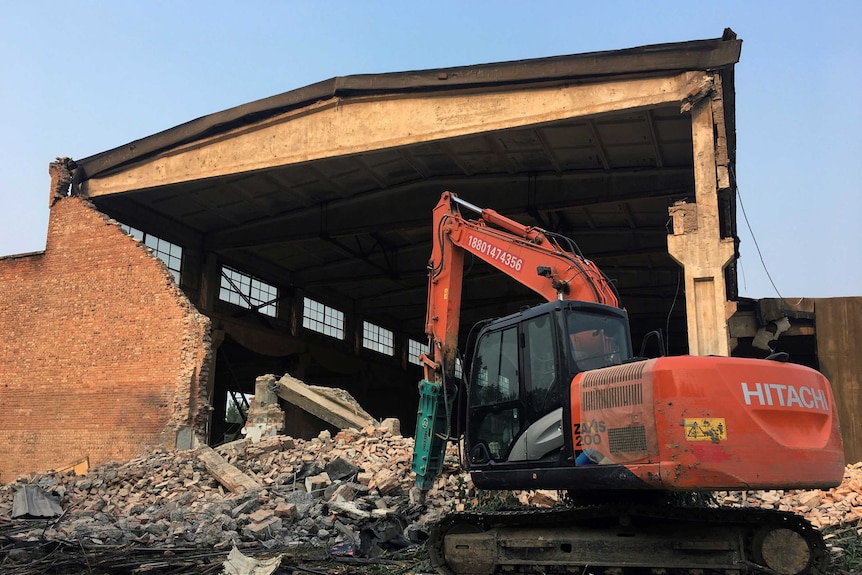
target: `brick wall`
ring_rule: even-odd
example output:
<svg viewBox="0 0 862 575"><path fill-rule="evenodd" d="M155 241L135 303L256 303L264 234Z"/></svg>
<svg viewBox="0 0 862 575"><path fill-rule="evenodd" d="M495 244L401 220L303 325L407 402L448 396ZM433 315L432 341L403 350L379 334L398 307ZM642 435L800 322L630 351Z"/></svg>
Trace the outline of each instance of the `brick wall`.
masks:
<svg viewBox="0 0 862 575"><path fill-rule="evenodd" d="M173 281L161 261L83 199L71 196L57 200L51 209L45 252L0 258L0 431L0 482L10 482L23 473L61 467L87 456L91 465L130 458L153 446L175 447L177 430L192 425L202 435L207 415L205 394L209 349L209 319L197 312Z"/></svg>

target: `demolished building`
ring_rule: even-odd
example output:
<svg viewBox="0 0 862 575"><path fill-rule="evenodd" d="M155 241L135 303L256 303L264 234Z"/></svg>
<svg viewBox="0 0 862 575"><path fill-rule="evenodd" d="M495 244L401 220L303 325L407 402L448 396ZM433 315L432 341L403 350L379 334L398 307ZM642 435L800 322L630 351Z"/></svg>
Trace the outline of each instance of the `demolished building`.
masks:
<svg viewBox="0 0 862 575"><path fill-rule="evenodd" d="M218 444L237 429L227 418L229 402L242 403L260 374L291 374L309 383L346 389L375 417L397 417L411 434L422 353L431 209L445 189L518 220L574 237L584 254L614 280L629 313L636 347L649 331L663 329L671 353L715 354L764 353L752 343L777 317L762 313L758 302L739 302L736 277L734 69L742 44L729 29L721 38L548 58L421 71L339 77L204 117L91 157L53 163L49 228L45 251L0 258L0 326L6 338L0 352L0 389L9 400L0 417L8 438L0 447L0 483L20 473L62 467L87 457L93 465L127 457L148 446L183 447L199 442ZM463 326L536 303L530 293L477 264L465 282ZM830 376L850 415L862 405L846 357L856 357L832 330L814 329L813 305L797 314L776 338L802 338L807 363L820 367L814 337L835 342ZM289 410L285 433L300 437L317 435ZM845 424L845 446L862 459L862 443ZM848 300L835 308L857 318L860 301Z"/></svg>

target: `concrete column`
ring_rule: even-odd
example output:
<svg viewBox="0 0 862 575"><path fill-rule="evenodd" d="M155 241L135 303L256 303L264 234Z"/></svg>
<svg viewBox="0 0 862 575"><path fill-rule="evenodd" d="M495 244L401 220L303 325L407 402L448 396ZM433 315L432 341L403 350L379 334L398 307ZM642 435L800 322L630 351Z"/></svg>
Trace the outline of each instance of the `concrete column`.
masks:
<svg viewBox="0 0 862 575"><path fill-rule="evenodd" d="M266 375L256 378L254 396L249 407L246 423L242 430L243 434L249 437L253 442L257 442L261 436L275 436L285 428L285 412L280 408L276 391L278 385L274 375Z"/></svg>
<svg viewBox="0 0 862 575"><path fill-rule="evenodd" d="M689 353L693 355L729 355L730 349L727 325L726 304L726 290L723 270L735 255L733 238L721 238L719 225L716 153L716 136L711 97L705 97L695 104L691 110L696 204L678 202L669 209L673 222L673 235L668 236L668 254L684 268Z"/></svg>
<svg viewBox="0 0 862 575"><path fill-rule="evenodd" d="M221 279L221 270L217 256L211 252L207 252L203 258L200 281L200 290L197 305L199 311L208 315L212 315L219 292Z"/></svg>

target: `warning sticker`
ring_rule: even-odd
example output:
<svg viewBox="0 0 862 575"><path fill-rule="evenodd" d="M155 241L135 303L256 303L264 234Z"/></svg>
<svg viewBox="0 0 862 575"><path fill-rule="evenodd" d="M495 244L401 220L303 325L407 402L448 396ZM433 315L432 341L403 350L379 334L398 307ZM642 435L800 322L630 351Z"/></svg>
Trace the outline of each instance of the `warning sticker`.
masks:
<svg viewBox="0 0 862 575"><path fill-rule="evenodd" d="M684 423L686 440L691 441L709 441L716 442L727 440L727 430L724 418L703 418L693 419L685 418Z"/></svg>

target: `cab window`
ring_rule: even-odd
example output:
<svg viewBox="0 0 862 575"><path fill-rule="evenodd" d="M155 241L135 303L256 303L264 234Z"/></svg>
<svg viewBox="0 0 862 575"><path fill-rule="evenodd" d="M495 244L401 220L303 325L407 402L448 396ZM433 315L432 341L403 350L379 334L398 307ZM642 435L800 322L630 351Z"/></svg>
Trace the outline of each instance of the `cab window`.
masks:
<svg viewBox="0 0 862 575"><path fill-rule="evenodd" d="M511 328L487 334L478 343L469 395L471 412L469 428L470 443L475 446L479 446L479 453L485 453L484 457L497 461L505 460L512 445L521 432L523 416L520 402L517 336L517 327Z"/></svg>
<svg viewBox="0 0 862 575"><path fill-rule="evenodd" d="M525 343L525 351L524 355L528 377L525 382L527 396L526 400L537 416L559 407L558 380L556 369L553 324L549 315L542 315L523 322L523 328Z"/></svg>
<svg viewBox="0 0 862 575"><path fill-rule="evenodd" d="M612 365L617 365L628 359L630 353L626 335L625 322L620 318L608 315L588 313L580 311L573 311L568 314L567 325L571 355L579 371L595 369Z"/></svg>
<svg viewBox="0 0 862 575"><path fill-rule="evenodd" d="M519 396L517 334L516 327L491 333L482 339L478 346L475 362L476 379L471 389L471 405L476 406L494 404L507 401L517 400Z"/></svg>

